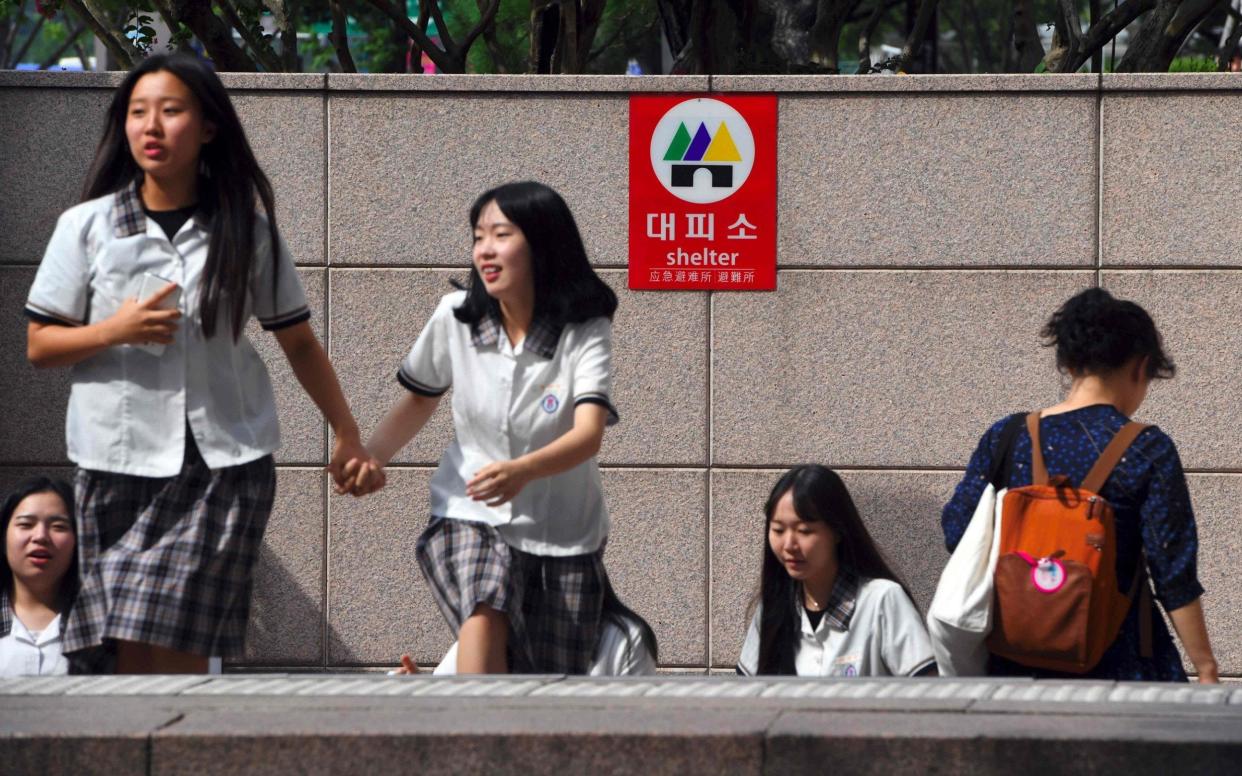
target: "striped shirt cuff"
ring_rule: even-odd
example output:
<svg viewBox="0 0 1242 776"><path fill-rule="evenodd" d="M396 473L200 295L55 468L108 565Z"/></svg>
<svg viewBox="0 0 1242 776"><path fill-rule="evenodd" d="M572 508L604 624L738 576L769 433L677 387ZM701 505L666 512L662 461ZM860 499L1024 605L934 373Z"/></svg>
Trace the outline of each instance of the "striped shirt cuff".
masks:
<svg viewBox="0 0 1242 776"><path fill-rule="evenodd" d="M83 326L85 322L76 320L59 314L47 308L41 307L31 302L28 302L23 311L27 317L37 322L54 325L75 326Z"/></svg>
<svg viewBox="0 0 1242 776"><path fill-rule="evenodd" d="M405 374L400 368L397 372L397 380L403 387L412 392L419 395L433 398L441 396L448 391L448 387L440 388L435 388L420 382Z"/></svg>
<svg viewBox="0 0 1242 776"><path fill-rule="evenodd" d="M303 306L297 309L281 315L268 318L259 318L260 326L267 331L274 331L292 326L309 320L311 316L311 312L307 306Z"/></svg>
<svg viewBox="0 0 1242 776"><path fill-rule="evenodd" d="M604 407L608 410L607 426L612 426L619 422L619 414L606 395L594 393L590 393L581 395L575 398L574 405L575 407L582 404L596 404Z"/></svg>

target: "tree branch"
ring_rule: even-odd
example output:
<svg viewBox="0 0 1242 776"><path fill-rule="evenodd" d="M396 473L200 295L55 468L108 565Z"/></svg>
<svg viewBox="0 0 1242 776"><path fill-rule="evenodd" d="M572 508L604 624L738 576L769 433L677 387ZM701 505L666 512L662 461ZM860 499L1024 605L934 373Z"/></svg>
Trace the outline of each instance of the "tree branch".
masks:
<svg viewBox="0 0 1242 776"><path fill-rule="evenodd" d="M1166 58L1170 63L1191 33L1212 13L1219 7L1226 4L1226 0L1188 0L1179 6L1169 25L1166 36L1168 42L1166 50Z"/></svg>
<svg viewBox="0 0 1242 776"><path fill-rule="evenodd" d="M508 72L508 68L504 61L504 52L496 35L495 24L486 27L482 34L483 39L497 73L503 74ZM488 0L476 0L476 6L481 16L485 12L488 5Z"/></svg>
<svg viewBox="0 0 1242 776"><path fill-rule="evenodd" d="M204 47L218 70L233 72L256 72L258 68L253 59L233 41L229 26L213 13L210 0L170 0L170 9L176 19L190 29Z"/></svg>
<svg viewBox="0 0 1242 776"><path fill-rule="evenodd" d="M809 30L809 62L825 67L830 72L835 73L839 72L839 48L841 32L848 18L860 4L861 0L819 0L815 19Z"/></svg>
<svg viewBox="0 0 1242 776"><path fill-rule="evenodd" d="M415 45L430 58L439 69L447 73L464 72L464 67L459 66L444 49L435 46L425 32L412 22L403 12L399 11L387 0L363 0L390 19L398 28L414 41ZM442 31L440 40L444 40Z"/></svg>
<svg viewBox="0 0 1242 776"><path fill-rule="evenodd" d="M330 0L330 6L332 21L332 30L330 37L343 72L356 73L357 68L348 45L347 18L341 0Z"/></svg>
<svg viewBox="0 0 1242 776"><path fill-rule="evenodd" d="M59 61L68 50L75 45L82 35L88 28L85 23L80 23L76 28L70 31L64 42L50 55L40 65L41 69L47 70L59 62ZM83 69L85 69L87 63L83 61Z"/></svg>
<svg viewBox="0 0 1242 776"><path fill-rule="evenodd" d="M129 44L116 33L111 24L105 24L108 18L95 0L64 0L65 4L90 26L93 33L105 46L121 68L128 70L134 64ZM96 16L97 11L101 16Z"/></svg>
<svg viewBox="0 0 1242 776"><path fill-rule="evenodd" d="M1144 13L1153 9L1156 5L1156 0L1125 0L1127 1L1111 10L1103 16L1088 30L1087 34L1080 42L1074 58L1063 72L1075 72L1093 56L1096 51L1101 49L1132 22Z"/></svg>
<svg viewBox="0 0 1242 776"><path fill-rule="evenodd" d="M18 49L13 58L14 64L20 63L38 35L47 18L40 14L35 24L28 35L24 43Z"/></svg>
<svg viewBox="0 0 1242 776"><path fill-rule="evenodd" d="M1076 0L1057 0L1057 6L1061 19L1064 24L1068 39L1073 47L1081 47L1083 36L1081 25L1081 19L1077 7Z"/></svg>
<svg viewBox="0 0 1242 776"><path fill-rule="evenodd" d="M1233 57L1242 39L1242 13L1231 6L1226 9L1233 24L1224 37L1217 54L1217 70L1222 71L1228 71Z"/></svg>
<svg viewBox="0 0 1242 776"><path fill-rule="evenodd" d="M913 27L898 58L899 66L901 71L908 71L911 63L920 51L937 4L937 0L922 0L919 7Z"/></svg>
<svg viewBox="0 0 1242 776"><path fill-rule="evenodd" d="M282 70L281 63L269 43L260 36L256 36L253 29L247 26L233 6L234 0L217 0L217 4L223 13L228 24L239 33L243 40L263 67L270 72L278 72Z"/></svg>
<svg viewBox="0 0 1242 776"><path fill-rule="evenodd" d="M430 15L436 26L440 40L446 51L451 51L456 48L456 44L444 19L439 0L428 0L423 7Z"/></svg>
<svg viewBox="0 0 1242 776"><path fill-rule="evenodd" d="M480 21L465 35L459 48L460 55L463 65L469 50L482 32L492 25L499 8L500 0L489 0L487 10L481 13ZM442 41L448 40L442 36Z"/></svg>
<svg viewBox="0 0 1242 776"><path fill-rule="evenodd" d="M870 59L871 41L878 26L888 12L903 0L878 0L876 5L860 31L858 46L859 66L856 74L863 75L872 74L872 64Z"/></svg>
<svg viewBox="0 0 1242 776"><path fill-rule="evenodd" d="M1021 72L1031 73L1035 71L1046 55L1037 30L1037 24L1034 14L1032 0L1014 0L1012 16L1013 22L1013 46L1018 56L1017 69Z"/></svg>
<svg viewBox="0 0 1242 776"><path fill-rule="evenodd" d="M17 64L9 62L8 55L16 40L21 22L26 16L26 0L21 0L16 7L16 13L12 15L12 20L0 42L0 65L7 67Z"/></svg>

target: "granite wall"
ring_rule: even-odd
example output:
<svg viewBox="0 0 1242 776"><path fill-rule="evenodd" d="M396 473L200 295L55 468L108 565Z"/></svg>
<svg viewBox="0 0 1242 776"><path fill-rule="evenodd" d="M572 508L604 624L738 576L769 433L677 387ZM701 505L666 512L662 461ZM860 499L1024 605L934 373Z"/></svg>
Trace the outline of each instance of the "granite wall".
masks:
<svg viewBox="0 0 1242 776"><path fill-rule="evenodd" d="M541 179L562 191L576 212L591 255L622 300L616 323L616 401L624 421L608 433L600 458L614 526L606 560L622 597L651 621L661 641L661 663L670 669L726 668L736 659L762 546L761 501L780 468L818 460L842 469L868 522L926 605L945 558L937 518L982 430L1003 413L1055 403L1064 386L1036 333L1060 300L1097 283L1151 310L1180 368L1177 380L1155 386L1140 419L1158 423L1177 440L1190 477L1199 522L1204 603L1223 674L1242 677L1242 578L1235 576L1242 483L1240 353L1242 349L1242 180L1237 167L1237 128L1242 122L1242 75L834 78L230 75L226 79L258 153L277 190L280 217L314 306L314 325L330 352L365 433L401 391L392 374L438 298L468 263L467 206L483 188L516 177ZM452 431L443 407L422 436L393 463L387 490L362 502L331 493L323 473L329 433L268 336L252 332L273 373L284 431L277 506L262 553L246 667L339 668L387 665L403 650L433 664L451 639L413 563L413 542L425 522L428 474ZM627 98L638 91L779 93L779 279L776 293L635 293L626 290ZM26 473L66 466L62 427L68 380L64 370L37 372L25 361L21 306L58 212L76 201L116 74L1 73L0 78L0 306L1 487Z"/></svg>

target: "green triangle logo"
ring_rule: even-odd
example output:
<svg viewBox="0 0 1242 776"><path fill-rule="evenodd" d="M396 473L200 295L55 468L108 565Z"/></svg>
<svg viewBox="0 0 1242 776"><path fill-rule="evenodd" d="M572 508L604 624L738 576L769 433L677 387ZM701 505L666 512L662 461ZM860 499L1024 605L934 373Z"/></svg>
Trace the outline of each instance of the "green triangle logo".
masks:
<svg viewBox="0 0 1242 776"><path fill-rule="evenodd" d="M664 161L681 161L685 153L691 142L691 137L684 123L680 123L672 140L663 158Z"/></svg>

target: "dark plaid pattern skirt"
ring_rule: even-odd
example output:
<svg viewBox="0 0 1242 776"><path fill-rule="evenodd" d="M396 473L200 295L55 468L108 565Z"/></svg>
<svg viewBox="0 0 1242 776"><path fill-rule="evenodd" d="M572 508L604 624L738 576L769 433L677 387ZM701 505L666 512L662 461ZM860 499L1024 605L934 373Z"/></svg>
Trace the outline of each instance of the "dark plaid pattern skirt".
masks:
<svg viewBox="0 0 1242 776"><path fill-rule="evenodd" d="M416 558L441 611L455 634L480 603L506 613L510 622L509 665L512 673L587 674L598 642L603 601L603 551L566 557L532 555L508 546L495 528L483 523L435 517L417 542Z"/></svg>
<svg viewBox="0 0 1242 776"><path fill-rule="evenodd" d="M152 478L78 469L75 478L81 589L67 625L64 650L70 652L99 646L112 639L140 642L203 656L233 657L242 654L251 598L252 573L275 496L275 466L270 455L249 463L217 470L208 469L189 435L182 471L173 478Z"/></svg>

